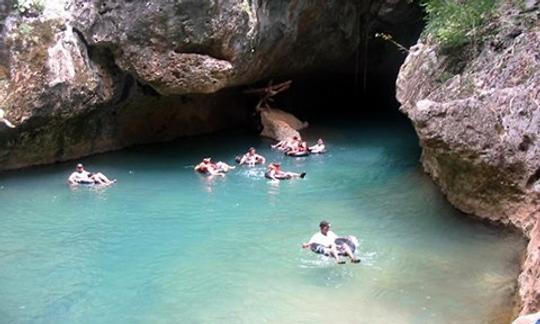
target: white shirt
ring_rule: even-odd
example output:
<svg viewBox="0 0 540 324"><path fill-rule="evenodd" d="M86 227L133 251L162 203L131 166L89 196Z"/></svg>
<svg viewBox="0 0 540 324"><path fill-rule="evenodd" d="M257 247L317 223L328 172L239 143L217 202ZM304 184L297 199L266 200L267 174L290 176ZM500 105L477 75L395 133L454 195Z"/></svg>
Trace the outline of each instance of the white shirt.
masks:
<svg viewBox="0 0 540 324"><path fill-rule="evenodd" d="M80 172L74 171L69 178L70 181L77 182L77 183L84 182L90 182L94 181L89 177L89 172L85 171Z"/></svg>
<svg viewBox="0 0 540 324"><path fill-rule="evenodd" d="M320 244L326 247L328 247L334 244L335 244L335 240L338 236L333 232L329 230L326 236L324 235L320 232L315 233L311 238L308 244L317 243L315 244Z"/></svg>

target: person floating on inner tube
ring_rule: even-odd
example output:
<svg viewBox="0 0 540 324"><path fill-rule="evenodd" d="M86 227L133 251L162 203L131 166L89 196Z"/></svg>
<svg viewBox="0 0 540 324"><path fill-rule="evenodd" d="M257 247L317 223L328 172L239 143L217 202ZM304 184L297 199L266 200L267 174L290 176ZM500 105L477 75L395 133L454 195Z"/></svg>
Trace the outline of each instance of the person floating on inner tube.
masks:
<svg viewBox="0 0 540 324"><path fill-rule="evenodd" d="M215 164L211 162L211 158L209 156L208 158L204 158L202 162L195 166L194 170L199 173L208 175L212 176L216 175L221 176L225 176L225 173L229 171L230 169L234 169L235 167L234 166L230 166L223 162L219 162Z"/></svg>
<svg viewBox="0 0 540 324"><path fill-rule="evenodd" d="M286 180L298 178L303 178L306 174L305 172L301 173L287 172L282 171L280 167L280 163L276 162L275 162L268 164L268 169L266 173L265 172L265 177L272 180Z"/></svg>
<svg viewBox="0 0 540 324"><path fill-rule="evenodd" d="M249 166L254 166L257 164L265 164L266 160L264 157L256 153L256 151L254 147L250 147L247 153L243 155L239 162L240 165L245 164Z"/></svg>
<svg viewBox="0 0 540 324"><path fill-rule="evenodd" d="M322 254L335 258L337 263L342 264L346 262L340 258L340 255L345 255L350 258L351 262L356 263L360 262L360 259L356 258L353 252L348 244L344 244L336 245L336 240L338 237L334 232L330 231L330 223L324 220L320 222L320 232L315 233L311 238L308 243L303 243L302 248L311 248L315 253Z"/></svg>
<svg viewBox="0 0 540 324"><path fill-rule="evenodd" d="M277 149L284 152L287 152L291 150L295 149L299 146L301 139L301 138L297 136L292 136L294 137L283 140L279 142L274 145L271 145L272 148Z"/></svg>
<svg viewBox="0 0 540 324"><path fill-rule="evenodd" d="M309 151L312 153L316 154L325 153L326 151L325 145L322 139L319 138L316 144L310 147L309 146Z"/></svg>
<svg viewBox="0 0 540 324"><path fill-rule="evenodd" d="M302 142L298 142L298 145L294 147L290 150L285 153L286 155L291 156L304 156L309 155L309 150L307 144L308 143L304 141Z"/></svg>
<svg viewBox="0 0 540 324"><path fill-rule="evenodd" d="M112 180L108 179L105 175L99 172L97 173L91 173L85 170L82 164L80 163L76 165L76 169L69 177L67 182L71 185L77 185L81 184L92 185L109 185L115 183L116 179Z"/></svg>

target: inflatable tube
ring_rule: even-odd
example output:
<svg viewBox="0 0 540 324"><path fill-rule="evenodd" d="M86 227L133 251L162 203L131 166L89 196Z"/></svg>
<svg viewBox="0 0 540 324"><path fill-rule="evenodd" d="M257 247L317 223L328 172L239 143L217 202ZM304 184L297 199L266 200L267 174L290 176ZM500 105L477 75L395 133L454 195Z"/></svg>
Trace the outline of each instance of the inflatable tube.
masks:
<svg viewBox="0 0 540 324"><path fill-rule="evenodd" d="M357 238L353 236L349 236L345 237L336 238L335 243L338 251L338 255L342 256L347 255L344 253L343 246L347 244L353 254L356 250L359 244ZM325 253L326 248L319 244L311 244L310 248L314 253L319 254L327 255L329 254Z"/></svg>
<svg viewBox="0 0 540 324"><path fill-rule="evenodd" d="M348 237L343 237L335 239L335 243L338 249L339 255L345 255L344 252L340 251L340 247L343 247L344 245L348 245L352 253L356 253L355 252L359 244L357 238L353 236L346 236Z"/></svg>
<svg viewBox="0 0 540 324"><path fill-rule="evenodd" d="M288 156L293 157L304 157L309 155L310 153L309 151L305 151L303 152L290 152L284 153Z"/></svg>
<svg viewBox="0 0 540 324"><path fill-rule="evenodd" d="M81 181L77 181L77 184L81 185L85 185L89 186L97 184L94 182L96 181L90 180L79 180Z"/></svg>
<svg viewBox="0 0 540 324"><path fill-rule="evenodd" d="M241 162L242 158L242 156L236 156L235 159L236 163L240 164L239 163ZM255 164L262 164L262 159L257 159Z"/></svg>
<svg viewBox="0 0 540 324"><path fill-rule="evenodd" d="M207 171L209 170L204 171L200 170L196 170L197 173L203 175L208 176L211 174Z"/></svg>
<svg viewBox="0 0 540 324"><path fill-rule="evenodd" d="M283 175L281 176L277 175L276 174L275 179L280 180L289 180L293 177L292 176L288 175ZM269 172L266 172L265 174L265 178L273 180L273 179L274 178L270 177Z"/></svg>

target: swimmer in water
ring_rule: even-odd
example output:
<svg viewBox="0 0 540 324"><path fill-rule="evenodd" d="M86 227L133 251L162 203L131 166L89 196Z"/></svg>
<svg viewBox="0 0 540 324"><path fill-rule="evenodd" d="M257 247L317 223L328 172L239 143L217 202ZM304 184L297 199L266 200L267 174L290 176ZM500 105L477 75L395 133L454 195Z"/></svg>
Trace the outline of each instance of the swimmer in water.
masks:
<svg viewBox="0 0 540 324"><path fill-rule="evenodd" d="M245 164L249 166L254 166L257 164L264 164L267 160L262 156L256 153L256 151L254 147L250 147L247 153L243 155L239 162L240 165Z"/></svg>

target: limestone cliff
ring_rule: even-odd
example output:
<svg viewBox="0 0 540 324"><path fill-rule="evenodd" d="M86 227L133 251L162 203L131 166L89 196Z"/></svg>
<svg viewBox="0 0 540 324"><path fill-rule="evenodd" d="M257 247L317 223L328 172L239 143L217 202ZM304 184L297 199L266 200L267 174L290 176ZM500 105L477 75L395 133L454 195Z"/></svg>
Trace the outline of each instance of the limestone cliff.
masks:
<svg viewBox="0 0 540 324"><path fill-rule="evenodd" d="M402 105L401 110L411 119L419 137L423 152L421 157L424 168L440 186L452 204L463 211L491 221L513 225L530 238L527 254L518 282L523 314L540 310L540 86L540 30L538 19L540 11L536 1L526 1L519 5L506 0L485 26L486 33L482 42L471 44L460 51L461 55L445 53L439 45L429 35L425 35L411 50L400 72L397 82L397 97Z"/></svg>
<svg viewBox="0 0 540 324"><path fill-rule="evenodd" d="M363 29L381 22L396 23L414 11L409 3L392 0L366 1L318 1L186 0L178 1L52 0L42 1L23 1L28 6L23 7L16 1L0 5L0 107L5 110L7 119L17 126L15 130L0 125L0 170L65 160L99 152L121 148L135 143L168 140L179 136L202 133L245 124L248 117L243 95L235 87L253 83L266 78L321 69L343 69L344 63L354 57Z"/></svg>

